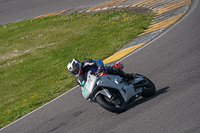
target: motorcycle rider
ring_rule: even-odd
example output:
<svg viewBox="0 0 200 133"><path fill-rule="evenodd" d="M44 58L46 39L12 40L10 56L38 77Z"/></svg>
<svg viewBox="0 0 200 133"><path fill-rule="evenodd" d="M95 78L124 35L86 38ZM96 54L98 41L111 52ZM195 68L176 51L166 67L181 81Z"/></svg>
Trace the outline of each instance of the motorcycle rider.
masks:
<svg viewBox="0 0 200 133"><path fill-rule="evenodd" d="M119 68L115 67L105 67L102 61L98 60L94 60L87 58L85 59L81 62L76 59L72 59L68 64L67 67L69 72L75 76L78 84L81 85L82 83L83 76L82 78L81 75L82 77L84 73L85 73L89 71L90 70L92 70L93 74L97 74L102 72L103 71L104 71L109 74L118 75L124 79L130 80L134 78L135 77L131 74L128 74L120 70Z"/></svg>

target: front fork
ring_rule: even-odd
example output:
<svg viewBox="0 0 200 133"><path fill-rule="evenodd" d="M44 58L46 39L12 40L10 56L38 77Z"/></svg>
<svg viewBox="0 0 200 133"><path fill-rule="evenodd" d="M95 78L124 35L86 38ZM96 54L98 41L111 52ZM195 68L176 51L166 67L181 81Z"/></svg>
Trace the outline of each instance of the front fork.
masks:
<svg viewBox="0 0 200 133"><path fill-rule="evenodd" d="M108 89L104 89L102 86L103 89L102 90L97 92L95 96L95 99L97 95L101 94L109 98L110 100L112 97L113 96L109 93Z"/></svg>

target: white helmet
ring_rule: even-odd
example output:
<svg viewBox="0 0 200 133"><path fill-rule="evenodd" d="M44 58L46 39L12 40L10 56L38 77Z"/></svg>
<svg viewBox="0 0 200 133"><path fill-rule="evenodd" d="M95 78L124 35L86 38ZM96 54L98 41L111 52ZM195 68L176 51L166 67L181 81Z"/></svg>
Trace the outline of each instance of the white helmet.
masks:
<svg viewBox="0 0 200 133"><path fill-rule="evenodd" d="M69 72L73 74L73 75L77 77L78 76L79 76L81 69L81 64L78 60L74 59L73 59L68 63L67 67Z"/></svg>

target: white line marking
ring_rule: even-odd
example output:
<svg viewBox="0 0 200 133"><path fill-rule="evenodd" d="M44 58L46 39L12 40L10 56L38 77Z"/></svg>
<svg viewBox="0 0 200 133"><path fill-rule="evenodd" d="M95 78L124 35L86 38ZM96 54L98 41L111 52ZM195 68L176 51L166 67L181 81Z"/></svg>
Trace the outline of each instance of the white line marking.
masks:
<svg viewBox="0 0 200 133"><path fill-rule="evenodd" d="M78 85L74 87L66 92L59 96L47 103L36 109L22 117L13 122L2 128L0 130L1 131L6 128L15 123L19 121L25 117L33 113L47 105L58 99L63 96L70 92L78 87Z"/></svg>

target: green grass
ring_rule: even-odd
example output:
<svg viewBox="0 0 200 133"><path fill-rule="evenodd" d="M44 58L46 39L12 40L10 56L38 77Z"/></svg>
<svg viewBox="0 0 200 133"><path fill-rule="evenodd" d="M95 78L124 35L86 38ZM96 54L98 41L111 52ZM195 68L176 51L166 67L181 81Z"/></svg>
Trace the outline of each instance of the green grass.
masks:
<svg viewBox="0 0 200 133"><path fill-rule="evenodd" d="M67 70L66 65L73 57L81 61L85 58L89 58L102 60L104 59L116 51L136 37L146 29L147 29L154 16L154 13L146 14L139 14L123 11L113 11L111 12L97 13L88 15L84 14L68 14L60 16L48 17L40 19L30 20L15 23L6 25L0 25L0 126L1 128L6 125L19 118L70 89L71 88L76 85L75 79Z"/></svg>

